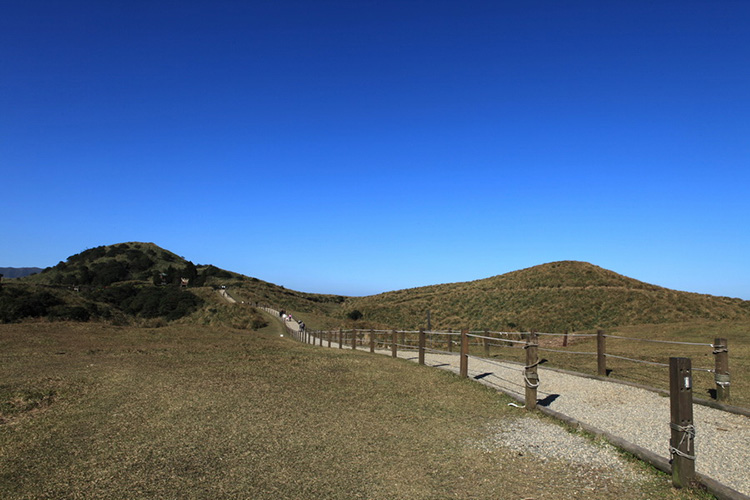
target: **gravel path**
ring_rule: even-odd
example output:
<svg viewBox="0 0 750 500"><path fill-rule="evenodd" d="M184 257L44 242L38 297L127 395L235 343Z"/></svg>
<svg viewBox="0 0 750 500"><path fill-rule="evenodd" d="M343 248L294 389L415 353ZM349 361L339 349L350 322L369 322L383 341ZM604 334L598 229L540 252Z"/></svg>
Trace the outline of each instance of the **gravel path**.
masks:
<svg viewBox="0 0 750 500"><path fill-rule="evenodd" d="M615 383L570 375L538 367L539 380L538 398L549 408L642 447L668 459L670 432L670 399L647 390ZM695 404L693 408L696 431L696 471L746 495L750 494L750 418ZM524 397L524 390L521 365L484 360L470 356L468 375L489 386ZM459 355L425 353L425 364L459 373ZM399 357L417 361L416 352L399 352Z"/></svg>
<svg viewBox="0 0 750 500"><path fill-rule="evenodd" d="M540 383L538 391L539 404L644 448L669 460L670 418L670 398L648 390L610 382L571 375L538 367ZM696 471L750 497L750 418L695 404L693 408L696 431ZM482 383L501 391L524 397L522 365L485 359L471 356L468 365L469 376ZM425 365L459 373L459 354L425 352ZM416 362L419 358L415 351L399 350L398 357ZM377 349L377 353L391 355L390 350ZM338 344L332 341L331 346L338 348Z"/></svg>

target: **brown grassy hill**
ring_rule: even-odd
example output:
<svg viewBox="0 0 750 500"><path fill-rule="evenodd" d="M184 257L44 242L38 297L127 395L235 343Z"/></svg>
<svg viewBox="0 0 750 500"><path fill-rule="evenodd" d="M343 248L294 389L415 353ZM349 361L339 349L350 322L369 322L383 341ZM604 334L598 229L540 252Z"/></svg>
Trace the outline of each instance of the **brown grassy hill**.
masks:
<svg viewBox="0 0 750 500"><path fill-rule="evenodd" d="M690 321L698 319L719 320L750 320L750 302L736 299L676 291L635 280L585 262L563 261L545 264L481 280L414 288L365 297L348 299L344 306L347 311L359 310L367 321L400 328L421 328L426 326L426 313L430 310L432 329L512 330L571 331L622 325Z"/></svg>

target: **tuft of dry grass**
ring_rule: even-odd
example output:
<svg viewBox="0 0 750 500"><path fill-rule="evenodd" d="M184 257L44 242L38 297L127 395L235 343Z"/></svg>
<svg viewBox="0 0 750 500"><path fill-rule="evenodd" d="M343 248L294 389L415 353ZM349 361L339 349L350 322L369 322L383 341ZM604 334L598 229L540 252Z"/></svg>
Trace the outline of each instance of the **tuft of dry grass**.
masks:
<svg viewBox="0 0 750 500"><path fill-rule="evenodd" d="M672 490L668 478L634 462L625 462L626 474L542 459L499 446L490 452L466 444L480 440L488 425L516 418L520 410L507 407L507 399L483 386L442 371L363 352L313 348L281 337L280 323L274 321L258 333L218 326L170 325L159 328L119 327L101 324L33 323L0 326L0 372L3 422L0 426L0 497L10 499L51 498L318 498L322 499L559 498L705 498L700 492Z"/></svg>

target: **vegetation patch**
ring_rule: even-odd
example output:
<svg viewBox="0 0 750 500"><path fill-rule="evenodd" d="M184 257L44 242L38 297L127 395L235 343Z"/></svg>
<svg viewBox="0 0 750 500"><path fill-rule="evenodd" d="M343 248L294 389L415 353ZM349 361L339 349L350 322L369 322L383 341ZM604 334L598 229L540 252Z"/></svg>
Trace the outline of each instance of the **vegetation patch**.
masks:
<svg viewBox="0 0 750 500"><path fill-rule="evenodd" d="M173 287L161 287L147 286L141 287L130 284L125 284L104 289L98 289L87 293L90 298L107 303L130 315L146 318L162 317L168 320L175 320L187 315L203 304L203 300L189 291Z"/></svg>
<svg viewBox="0 0 750 500"><path fill-rule="evenodd" d="M46 407L52 403L56 394L54 390L31 387L23 385L16 385L2 384L0 387L0 424L7 423L17 416L34 410Z"/></svg>
<svg viewBox="0 0 750 500"><path fill-rule="evenodd" d="M0 322L5 323L13 322L28 318L35 318L46 316L54 307L59 306L65 302L56 295L46 290L34 290L32 291L21 288L4 286L0 288Z"/></svg>

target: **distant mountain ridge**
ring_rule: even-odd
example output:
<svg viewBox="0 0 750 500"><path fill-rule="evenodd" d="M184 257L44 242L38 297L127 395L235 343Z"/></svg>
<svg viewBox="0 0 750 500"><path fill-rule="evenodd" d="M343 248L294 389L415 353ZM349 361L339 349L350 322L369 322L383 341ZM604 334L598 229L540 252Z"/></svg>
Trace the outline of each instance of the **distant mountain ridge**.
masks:
<svg viewBox="0 0 750 500"><path fill-rule="evenodd" d="M443 284L393 291L365 297L348 297L300 292L210 265L197 265L152 243L130 242L88 249L36 274L16 280L17 285L41 285L62 288L88 290L123 286L150 287L162 285L178 286L183 278L188 279L190 289L229 287L234 298L248 304L259 303L314 316L319 324L334 327L347 324L364 328L425 328L428 310L432 329L460 329L506 331L532 330L553 332L587 330L637 324L698 321L750 320L750 301L677 291L642 282L585 262L571 261L553 262L474 281Z"/></svg>
<svg viewBox="0 0 750 500"><path fill-rule="evenodd" d="M41 272L43 268L33 267L24 267L20 268L10 267L0 267L0 274L5 278L19 278L27 276Z"/></svg>

